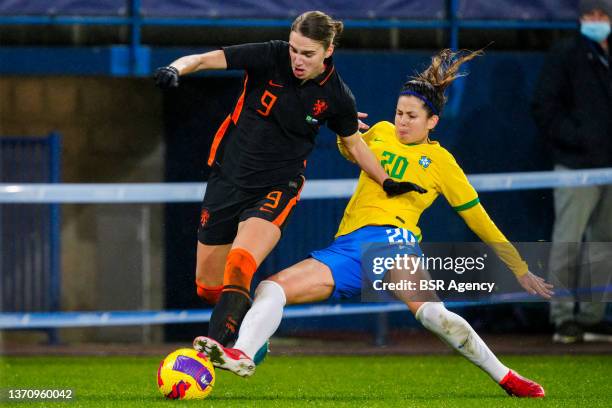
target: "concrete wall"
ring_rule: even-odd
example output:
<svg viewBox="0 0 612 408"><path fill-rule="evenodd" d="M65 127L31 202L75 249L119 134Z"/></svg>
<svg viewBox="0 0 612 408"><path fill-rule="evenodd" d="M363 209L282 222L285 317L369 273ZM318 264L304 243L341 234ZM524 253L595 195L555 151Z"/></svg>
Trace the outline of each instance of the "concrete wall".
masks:
<svg viewBox="0 0 612 408"><path fill-rule="evenodd" d="M164 155L161 94L148 79L121 79L78 77L0 77L0 135L11 136L45 135L54 129L63 135L62 182L155 182L163 180L163 159ZM103 306L112 305L114 309L134 309L133 299L118 299L112 291L105 290L114 279L121 285L121 277L127 274L142 274L137 265L125 266L112 243L102 240L102 232L109 229L100 223L121 222L125 213L141 214L140 206L88 205L62 205L62 310L96 310ZM150 289L150 308L162 307L163 254L162 205L154 205L149 207L150 233L148 239L124 251L143 251L144 247L150 254L151 285ZM63 340L139 340L139 334L129 330L115 330L116 336L102 335L99 329L71 330L62 332ZM117 233L127 235L142 228L142 216L134 225L122 226ZM143 287L139 287L137 278L132 280L137 299L141 299Z"/></svg>

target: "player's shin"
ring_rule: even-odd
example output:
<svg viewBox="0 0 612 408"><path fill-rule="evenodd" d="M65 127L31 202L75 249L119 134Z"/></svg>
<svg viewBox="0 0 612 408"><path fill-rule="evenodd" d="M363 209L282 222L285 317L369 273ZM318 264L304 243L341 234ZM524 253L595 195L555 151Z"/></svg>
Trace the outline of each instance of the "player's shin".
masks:
<svg viewBox="0 0 612 408"><path fill-rule="evenodd" d="M426 328L434 333L453 348L473 363L485 371L492 379L498 383L508 374L509 368L503 365L492 352L469 324L468 322L458 315L447 310L441 302L425 302L417 311L415 316Z"/></svg>
<svg viewBox="0 0 612 408"><path fill-rule="evenodd" d="M257 268L256 262L252 255L246 250L239 248L235 248L230 251L227 257L224 274L224 283L222 292L218 302L213 311L209 326L208 337L215 339L225 347L236 339L239 327L251 304L249 293L252 278Z"/></svg>
<svg viewBox="0 0 612 408"><path fill-rule="evenodd" d="M283 309L286 303L286 297L283 289L277 282L265 280L260 283L255 292L255 298L252 306L245 317L239 331L239 336L234 348L241 350L246 354L251 357L255 356L257 352L276 331L280 324L282 319Z"/></svg>
<svg viewBox="0 0 612 408"><path fill-rule="evenodd" d="M244 317L248 311L251 303L250 299L245 293L241 292L232 291L230 292L223 292L218 302L214 307L209 324L208 337L215 339L221 344L225 346L235 341L239 327Z"/></svg>

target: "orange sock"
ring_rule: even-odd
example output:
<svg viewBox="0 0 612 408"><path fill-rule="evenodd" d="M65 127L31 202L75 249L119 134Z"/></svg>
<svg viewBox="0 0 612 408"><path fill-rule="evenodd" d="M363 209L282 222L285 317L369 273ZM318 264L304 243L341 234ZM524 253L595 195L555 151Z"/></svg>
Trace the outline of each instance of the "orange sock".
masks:
<svg viewBox="0 0 612 408"><path fill-rule="evenodd" d="M247 250L240 248L235 248L230 251L227 257L224 273L223 291L235 291L244 292L248 297L250 290L251 281L257 269L257 264L254 258Z"/></svg>
<svg viewBox="0 0 612 408"><path fill-rule="evenodd" d="M215 305L217 303L223 289L223 285L215 286L208 286L200 284L196 281L197 291L197 295L203 300L211 305Z"/></svg>

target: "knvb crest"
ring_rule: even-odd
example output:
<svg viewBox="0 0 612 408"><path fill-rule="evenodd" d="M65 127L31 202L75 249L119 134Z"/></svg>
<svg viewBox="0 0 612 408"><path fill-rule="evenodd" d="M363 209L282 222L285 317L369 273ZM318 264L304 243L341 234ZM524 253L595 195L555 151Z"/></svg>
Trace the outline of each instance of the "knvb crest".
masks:
<svg viewBox="0 0 612 408"><path fill-rule="evenodd" d="M202 209L201 213L200 224L202 227L206 226L210 217L210 215L208 209Z"/></svg>
<svg viewBox="0 0 612 408"><path fill-rule="evenodd" d="M312 110L313 114L315 117L320 115L325 111L326 111L328 107L328 103L324 100L320 99L317 99L313 106Z"/></svg>
<svg viewBox="0 0 612 408"><path fill-rule="evenodd" d="M428 168L431 163L431 159L426 156L422 156L419 160L418 162L424 169Z"/></svg>

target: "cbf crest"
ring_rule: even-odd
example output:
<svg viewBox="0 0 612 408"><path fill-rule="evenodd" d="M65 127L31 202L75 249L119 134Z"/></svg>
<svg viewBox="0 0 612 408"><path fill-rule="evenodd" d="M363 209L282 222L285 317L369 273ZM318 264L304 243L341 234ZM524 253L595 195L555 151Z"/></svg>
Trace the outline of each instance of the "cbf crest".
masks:
<svg viewBox="0 0 612 408"><path fill-rule="evenodd" d="M424 169L427 169L431 163L431 159L426 156L421 156L421 157L418 162Z"/></svg>

